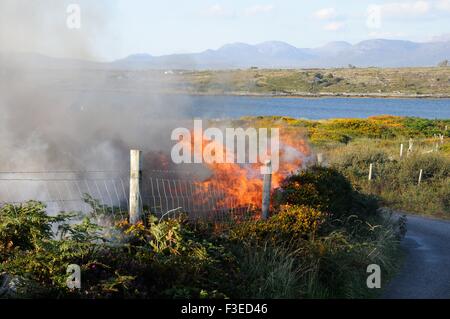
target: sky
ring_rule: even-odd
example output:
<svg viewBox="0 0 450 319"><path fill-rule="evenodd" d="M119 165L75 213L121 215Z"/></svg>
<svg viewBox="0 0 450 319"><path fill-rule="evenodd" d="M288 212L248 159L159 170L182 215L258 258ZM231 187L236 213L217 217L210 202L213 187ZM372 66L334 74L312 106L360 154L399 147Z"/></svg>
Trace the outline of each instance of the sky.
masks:
<svg viewBox="0 0 450 319"><path fill-rule="evenodd" d="M403 39L421 42L450 39L450 0L317 0L313 1L285 0L192 0L186 1L176 0L42 0L34 2L23 0L2 0L0 4L0 49L34 51L53 56L87 58L95 60L113 60L137 53L160 55L176 53L199 52L208 49L216 49L227 43L242 42L252 44L274 40L287 42L297 47L318 47L332 41L345 41L353 43L372 38ZM72 17L73 11L66 11L70 4L79 5L80 28L67 29L67 19Z"/></svg>

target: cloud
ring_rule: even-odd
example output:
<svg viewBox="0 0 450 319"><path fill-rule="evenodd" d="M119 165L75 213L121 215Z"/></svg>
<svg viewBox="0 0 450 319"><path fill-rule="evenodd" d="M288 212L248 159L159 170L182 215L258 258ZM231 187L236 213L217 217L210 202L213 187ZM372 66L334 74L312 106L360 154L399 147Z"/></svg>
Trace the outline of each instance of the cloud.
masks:
<svg viewBox="0 0 450 319"><path fill-rule="evenodd" d="M405 1L389 2L384 4L376 5L371 6L379 9L381 14L385 17L412 17L423 16L429 14L443 12L450 12L450 0L418 0L414 1Z"/></svg>
<svg viewBox="0 0 450 319"><path fill-rule="evenodd" d="M436 9L440 10L441 11L450 11L450 0L438 0L435 4Z"/></svg>
<svg viewBox="0 0 450 319"><path fill-rule="evenodd" d="M269 4L267 5L255 5L244 9L244 15L249 16L253 16L261 14L265 14L269 13L273 11L274 7L274 6Z"/></svg>
<svg viewBox="0 0 450 319"><path fill-rule="evenodd" d="M338 31L345 27L345 23L341 22L333 22L326 24L323 28L324 30L329 31Z"/></svg>
<svg viewBox="0 0 450 319"><path fill-rule="evenodd" d="M219 4L216 4L209 7L204 11L204 15L208 17L213 17L230 18L242 16L246 17L255 16L272 12L275 6L270 4L262 5L256 5L240 10L235 10L229 9Z"/></svg>
<svg viewBox="0 0 450 319"><path fill-rule="evenodd" d="M367 10L366 26L370 29L381 29L384 20L416 19L433 16L438 1L450 1L450 0L437 0L431 1L417 0L415 1L389 2L382 4L370 5ZM381 33L377 31L370 33L378 37L388 37L388 35L392 37L397 37L397 35Z"/></svg>
<svg viewBox="0 0 450 319"><path fill-rule="evenodd" d="M331 8L324 8L315 12L315 17L321 20L326 20L331 19L336 17L336 11L334 8L330 7Z"/></svg>
<svg viewBox="0 0 450 319"><path fill-rule="evenodd" d="M419 1L394 2L383 4L378 6L382 15L385 16L418 16L427 14L431 11L433 6L431 2L421 0Z"/></svg>
<svg viewBox="0 0 450 319"><path fill-rule="evenodd" d="M345 27L345 23L343 17L339 17L335 8L331 7L327 7L329 8L324 8L319 10L314 13L315 18L327 21L327 23L323 26L323 30L328 31L338 31Z"/></svg>
<svg viewBox="0 0 450 319"><path fill-rule="evenodd" d="M205 11L205 15L211 17L232 17L235 15L234 12L225 8L219 4L216 4L211 6Z"/></svg>

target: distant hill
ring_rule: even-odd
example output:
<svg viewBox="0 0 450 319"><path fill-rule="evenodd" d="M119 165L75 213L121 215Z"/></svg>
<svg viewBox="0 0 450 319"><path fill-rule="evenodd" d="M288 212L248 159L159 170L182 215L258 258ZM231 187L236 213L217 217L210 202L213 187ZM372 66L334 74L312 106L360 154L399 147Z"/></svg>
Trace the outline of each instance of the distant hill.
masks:
<svg viewBox="0 0 450 319"><path fill-rule="evenodd" d="M0 48L0 67L29 68L61 69L98 68L105 68L109 67L109 63L104 63L88 61L79 59L63 58L59 58L51 57L36 53L22 53L2 52Z"/></svg>
<svg viewBox="0 0 450 319"><path fill-rule="evenodd" d="M376 39L363 41L353 45L346 42L332 42L318 48L297 48L287 43L276 41L266 42L254 45L239 43L227 44L216 50L208 50L200 53L169 55L149 58L145 60L131 56L111 63L117 67L121 67L168 69L217 69L257 67L264 68L330 67L345 67L350 64L360 67L381 67L436 66L441 60L450 59L450 41L419 43L409 41L395 40Z"/></svg>
<svg viewBox="0 0 450 319"><path fill-rule="evenodd" d="M197 53L175 54L160 56L153 56L149 54L134 54L122 59L106 63L100 63L69 59L56 59L34 54L22 54L15 56L0 54L0 65L19 65L24 66L31 65L40 67L61 68L81 68L136 69L230 69L256 67L263 68L271 68L346 67L350 64L360 67L403 67L436 66L441 60L450 60L450 41L440 41L420 43L398 40L375 39L360 42L353 45L344 41L332 42L317 48L298 48L284 42L276 41L271 41L253 45L242 43L227 44L216 50L208 50Z"/></svg>

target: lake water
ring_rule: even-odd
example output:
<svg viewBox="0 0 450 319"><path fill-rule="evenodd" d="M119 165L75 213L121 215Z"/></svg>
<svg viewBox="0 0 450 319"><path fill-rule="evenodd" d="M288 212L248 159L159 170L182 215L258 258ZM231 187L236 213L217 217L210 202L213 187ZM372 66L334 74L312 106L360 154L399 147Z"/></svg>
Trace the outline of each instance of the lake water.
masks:
<svg viewBox="0 0 450 319"><path fill-rule="evenodd" d="M444 119L450 118L450 99L395 99L373 98L281 98L259 97L221 96L195 96L190 98L189 115L193 117L210 118L238 118L244 116L265 116L274 115L312 119L343 118L365 118L370 116L388 114L402 116L410 116L433 119L437 118Z"/></svg>

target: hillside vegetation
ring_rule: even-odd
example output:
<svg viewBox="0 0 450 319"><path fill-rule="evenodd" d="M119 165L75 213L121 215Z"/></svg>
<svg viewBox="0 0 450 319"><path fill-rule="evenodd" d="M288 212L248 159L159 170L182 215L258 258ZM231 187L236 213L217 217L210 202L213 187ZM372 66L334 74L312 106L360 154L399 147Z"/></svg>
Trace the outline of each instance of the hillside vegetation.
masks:
<svg viewBox="0 0 450 319"><path fill-rule="evenodd" d="M377 96L450 96L450 67L436 67L432 68L399 68L395 69L369 68L323 69L276 70L262 69L257 69L222 71L206 71L184 72L169 77L178 77L183 86L179 91L202 94L264 94L287 95L339 95L346 94L350 95Z"/></svg>

